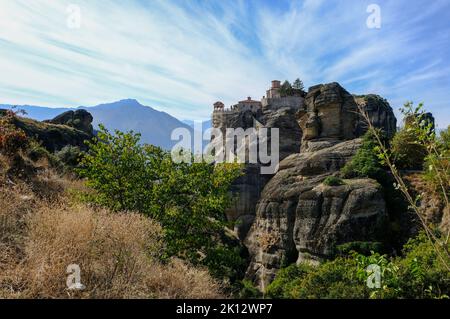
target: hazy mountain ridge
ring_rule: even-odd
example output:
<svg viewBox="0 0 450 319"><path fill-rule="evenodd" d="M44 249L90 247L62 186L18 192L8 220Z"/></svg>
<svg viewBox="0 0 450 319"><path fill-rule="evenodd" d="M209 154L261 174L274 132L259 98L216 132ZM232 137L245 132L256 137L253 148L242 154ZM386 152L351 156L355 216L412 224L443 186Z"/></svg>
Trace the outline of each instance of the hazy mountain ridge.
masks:
<svg viewBox="0 0 450 319"><path fill-rule="evenodd" d="M39 121L51 119L60 114L69 110L80 109L84 109L90 112L94 118L93 123L94 129L98 128L98 124L104 124L108 129L112 130L117 129L123 131L133 131L141 133L142 137L142 142L160 146L166 149L170 149L176 142L171 140L171 134L174 129L182 127L187 129L193 134L193 128L165 112L156 110L151 107L142 105L136 99L126 99L115 102L99 104L95 106L81 106L74 108L57 108L43 107L31 105L18 105L16 109L23 110L27 113L25 116ZM2 104L0 108L5 108L10 109L14 105Z"/></svg>

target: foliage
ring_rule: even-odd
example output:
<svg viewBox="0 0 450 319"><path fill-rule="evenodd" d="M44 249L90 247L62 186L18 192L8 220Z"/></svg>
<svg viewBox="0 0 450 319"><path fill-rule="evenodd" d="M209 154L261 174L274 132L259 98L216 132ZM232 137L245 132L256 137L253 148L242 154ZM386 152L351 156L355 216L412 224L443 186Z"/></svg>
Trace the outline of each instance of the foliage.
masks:
<svg viewBox="0 0 450 319"><path fill-rule="evenodd" d="M325 185L332 186L338 186L343 185L345 184L343 180L341 178L334 176L327 176L323 182Z"/></svg>
<svg viewBox="0 0 450 319"><path fill-rule="evenodd" d="M282 97L289 96L296 96L301 95L299 96L303 96L307 93L304 90L304 85L302 81L298 78L294 81L293 85L287 80L282 84L279 90L279 92Z"/></svg>
<svg viewBox="0 0 450 319"><path fill-rule="evenodd" d="M362 298L367 297L366 288L357 275L357 261L353 258L338 257L334 260L329 262L325 262L312 271L306 274L302 280L297 285L293 285L288 294L293 298L307 299L326 298Z"/></svg>
<svg viewBox="0 0 450 319"><path fill-rule="evenodd" d="M428 154L425 159L425 178L434 190L436 192L442 195L446 194L447 198L450 196L450 126L445 130L441 131L440 137L436 139L434 148L437 151L433 151Z"/></svg>
<svg viewBox="0 0 450 319"><path fill-rule="evenodd" d="M304 91L304 85L302 81L298 78L294 81L294 82L292 86L295 89L299 90Z"/></svg>
<svg viewBox="0 0 450 319"><path fill-rule="evenodd" d="M26 153L27 157L31 160L35 162L36 162L43 159L49 160L52 156L48 150L43 147L40 143L32 139L31 139L27 148Z"/></svg>
<svg viewBox="0 0 450 319"><path fill-rule="evenodd" d="M293 95L293 89L289 81L286 80L281 86L279 90L280 95L283 96L289 96Z"/></svg>
<svg viewBox="0 0 450 319"><path fill-rule="evenodd" d="M286 299L293 298L292 293L295 287L299 285L307 274L313 271L313 267L303 263L299 265L293 264L287 267L280 270L277 275L275 279L267 288L266 292L266 296L270 298L282 298Z"/></svg>
<svg viewBox="0 0 450 319"><path fill-rule="evenodd" d="M424 230L429 242L432 246L437 254L442 265L450 272L450 266L449 262L450 256L450 252L448 247L450 236L450 229L446 229L446 234L440 238L436 235L426 220L425 217L427 207L420 205L420 195L414 197L409 187L405 182L395 162L396 153L387 148L378 132L374 127L367 113L360 108L359 111L366 121L377 142L377 151L379 159L388 167L395 181L394 186L398 190L403 194L410 208L415 214ZM430 120L431 114L422 111L423 105L421 103L415 108L411 102L406 102L402 111L406 119L405 124L413 133L416 139L415 143L425 150L429 159L433 160L433 156L441 157L443 151L439 149L434 130L434 123ZM436 175L444 202L444 208L442 214L442 223L448 223L450 220L450 206L446 186L449 182L446 179L448 168L439 161L433 161L429 169L435 171Z"/></svg>
<svg viewBox="0 0 450 319"><path fill-rule="evenodd" d="M11 110L4 110L0 116L0 152L7 155L12 155L23 149L27 147L29 141L25 133L21 130L15 127L12 122L17 113Z"/></svg>
<svg viewBox="0 0 450 319"><path fill-rule="evenodd" d="M356 252L363 255L369 255L373 252L377 252L380 253L383 249L383 243L379 242L356 241L352 242L350 242L340 245L339 244L336 248L337 253L341 255L350 255L352 251L353 252Z"/></svg>
<svg viewBox="0 0 450 319"><path fill-rule="evenodd" d="M260 298L262 297L262 293L256 288L250 280L245 279L239 282L239 291L237 295L238 298L245 299L253 299Z"/></svg>
<svg viewBox="0 0 450 319"><path fill-rule="evenodd" d="M375 179L380 182L385 179L385 172L381 164L376 151L377 147L376 141L371 131L367 131L363 137L363 143L351 160L341 169L341 173L344 178L367 177Z"/></svg>
<svg viewBox="0 0 450 319"><path fill-rule="evenodd" d="M439 261L436 252L424 233L422 233L417 237L410 240L404 247L403 256L393 258L373 252L368 256L352 251L348 256L342 256L330 261L325 262L315 268L303 265L292 265L279 271L276 278L269 286L267 290L267 295L274 298L420 298L448 298L450 291L450 274ZM368 265L375 265L379 266L381 277L381 287L368 288L367 281L372 272L368 271Z"/></svg>
<svg viewBox="0 0 450 319"><path fill-rule="evenodd" d="M223 164L215 166L204 162L198 163L175 163L168 152L154 146L140 144L140 135L132 132L126 133L118 131L113 135L101 125L97 138L88 143L89 150L82 159L78 171L80 175L87 178L87 184L98 192L90 199L98 204L108 207L116 211L126 210L140 212L160 222L163 228L166 241L166 256L177 256L187 259L195 264L200 263L207 265L216 276L229 276L230 269L238 269L242 262L236 250L223 243L220 239L226 224L224 210L230 203L229 189L232 181L240 175L240 167L236 164Z"/></svg>
<svg viewBox="0 0 450 319"><path fill-rule="evenodd" d="M396 133L392 141L392 145L391 149L395 165L401 169L408 169L421 170L423 167L424 160L427 154L426 146L423 142L434 139L434 123L428 119L427 114L422 110L423 104L414 107L412 102L408 102L400 110L404 116L405 125L400 131Z"/></svg>
<svg viewBox="0 0 450 319"><path fill-rule="evenodd" d="M78 165L81 159L82 153L79 147L70 145L66 145L66 146L56 153L55 155L58 160L66 166L64 167L72 168L76 168Z"/></svg>
<svg viewBox="0 0 450 319"><path fill-rule="evenodd" d="M213 279L206 269L195 267L178 259L160 261L160 256L163 251L162 232L160 225L139 213L121 212L112 213L105 209L99 209L73 202L66 196L61 187L66 191L83 183L62 178L49 178L45 176L38 188L24 182L15 181L15 185L0 186L0 298L24 299L41 298L50 299L73 298L90 298L94 299L117 298L223 298L218 280ZM67 266L74 263L80 266L82 283L86 288L81 291L67 289ZM52 189L55 183L60 184L56 193L52 192L56 200L47 200L44 195Z"/></svg>

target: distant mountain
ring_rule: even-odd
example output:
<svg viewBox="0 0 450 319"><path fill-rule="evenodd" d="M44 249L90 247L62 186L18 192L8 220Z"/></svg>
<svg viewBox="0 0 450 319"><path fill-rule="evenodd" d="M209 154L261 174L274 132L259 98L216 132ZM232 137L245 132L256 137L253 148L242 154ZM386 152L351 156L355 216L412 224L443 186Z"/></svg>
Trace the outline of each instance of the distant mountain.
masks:
<svg viewBox="0 0 450 319"><path fill-rule="evenodd" d="M93 125L96 129L99 123L103 124L110 130L133 131L141 133L142 137L142 142L159 146L166 149L170 149L177 141L171 141L171 133L176 128L187 128L193 135L193 128L170 115L164 112L158 111L148 106L144 106L134 99L126 99L115 102L102 104L96 106L88 107L82 106L78 107L86 110L90 112L94 118ZM23 110L27 113L26 117L42 121L42 120L51 119L64 112L74 108L53 108L25 105L21 105L16 108ZM0 105L0 108L11 108L11 105Z"/></svg>

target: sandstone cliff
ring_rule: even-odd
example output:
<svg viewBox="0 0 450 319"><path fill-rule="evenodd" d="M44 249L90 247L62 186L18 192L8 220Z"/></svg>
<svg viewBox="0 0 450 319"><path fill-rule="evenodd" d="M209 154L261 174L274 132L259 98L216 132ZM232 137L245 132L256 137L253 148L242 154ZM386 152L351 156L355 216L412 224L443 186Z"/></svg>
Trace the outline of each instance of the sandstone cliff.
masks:
<svg viewBox="0 0 450 319"><path fill-rule="evenodd" d="M396 120L392 109L386 100L376 95L355 96L349 93L336 82L311 87L305 98L299 98L297 105L271 107L267 104L262 111L239 113L229 116L226 122L216 123L216 127L250 127L256 122L265 127L278 127L280 131L280 162L278 172L272 176L261 175L255 167L247 166L244 176L235 182L234 190L239 196L227 213L230 220L237 221L236 231L248 249L250 257L250 264L247 271L247 277L253 280L262 290L274 277L278 269L288 263L304 261L316 262L330 255L338 244L353 241L376 241L387 214L386 206L381 187L376 181L369 179L344 180L344 185L328 186L322 183L327 176L335 175L355 154L361 144L361 137L368 128L358 113L358 106L367 111L374 124L390 136L395 133Z"/></svg>

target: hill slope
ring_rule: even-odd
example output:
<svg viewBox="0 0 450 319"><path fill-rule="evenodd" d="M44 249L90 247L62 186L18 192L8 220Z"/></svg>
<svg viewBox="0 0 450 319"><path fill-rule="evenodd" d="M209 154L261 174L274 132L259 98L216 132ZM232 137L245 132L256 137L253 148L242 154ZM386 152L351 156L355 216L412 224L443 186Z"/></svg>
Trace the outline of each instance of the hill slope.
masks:
<svg viewBox="0 0 450 319"><path fill-rule="evenodd" d="M186 128L193 134L193 128L168 114L140 104L137 100L131 99L126 99L115 102L102 104L90 107L82 106L77 108L86 109L94 116L93 125L96 129L100 123L104 124L108 129L112 130L117 129L123 131L127 131L131 130L141 133L142 137L142 142L159 146L169 150L176 142L171 140L171 132L176 128L181 127ZM74 108L54 108L25 105L17 107L27 112L26 116L40 121L50 119L60 114ZM0 105L0 108L11 108L11 105Z"/></svg>

